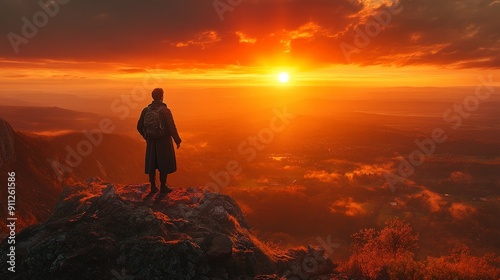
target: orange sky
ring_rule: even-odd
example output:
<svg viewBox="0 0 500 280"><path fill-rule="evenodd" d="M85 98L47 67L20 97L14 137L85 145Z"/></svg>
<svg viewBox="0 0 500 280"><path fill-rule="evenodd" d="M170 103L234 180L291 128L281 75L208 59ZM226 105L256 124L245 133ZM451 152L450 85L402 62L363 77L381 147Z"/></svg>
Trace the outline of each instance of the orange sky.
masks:
<svg viewBox="0 0 500 280"><path fill-rule="evenodd" d="M5 36L0 47L0 81L4 91L29 89L33 87L50 90L72 86L95 88L120 86L136 83L152 75L158 76L172 86L243 85L267 85L275 83L277 74L285 70L292 76L288 86L301 85L351 86L357 87L420 86L475 86L479 75L499 76L500 24L496 17L500 11L500 2L491 0L466 1L354 0L325 1L319 0L265 0L228 1L223 0L145 1L40 1L15 1L4 1L0 4L1 32Z"/></svg>

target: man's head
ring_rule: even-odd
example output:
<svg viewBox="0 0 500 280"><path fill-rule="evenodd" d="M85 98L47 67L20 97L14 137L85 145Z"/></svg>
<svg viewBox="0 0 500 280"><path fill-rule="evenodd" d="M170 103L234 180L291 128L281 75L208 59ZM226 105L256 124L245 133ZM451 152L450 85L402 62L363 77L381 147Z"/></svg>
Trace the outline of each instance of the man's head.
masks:
<svg viewBox="0 0 500 280"><path fill-rule="evenodd" d="M162 101L163 99L164 92L162 88L155 88L152 92L152 96L153 100L158 101Z"/></svg>

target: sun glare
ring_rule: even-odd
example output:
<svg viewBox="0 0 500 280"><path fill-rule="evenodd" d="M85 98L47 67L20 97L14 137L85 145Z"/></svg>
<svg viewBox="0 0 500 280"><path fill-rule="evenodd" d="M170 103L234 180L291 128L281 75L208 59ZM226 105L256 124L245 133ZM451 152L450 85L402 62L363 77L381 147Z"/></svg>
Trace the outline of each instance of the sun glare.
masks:
<svg viewBox="0 0 500 280"><path fill-rule="evenodd" d="M281 72L278 76L278 80L282 83L286 83L288 82L290 78L288 73L286 72Z"/></svg>

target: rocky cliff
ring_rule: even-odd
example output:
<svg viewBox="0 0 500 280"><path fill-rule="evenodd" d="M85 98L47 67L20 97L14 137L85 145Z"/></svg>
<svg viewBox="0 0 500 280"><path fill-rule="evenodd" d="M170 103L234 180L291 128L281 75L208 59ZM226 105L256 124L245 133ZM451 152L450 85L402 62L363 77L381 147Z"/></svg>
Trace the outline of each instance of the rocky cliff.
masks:
<svg viewBox="0 0 500 280"><path fill-rule="evenodd" d="M136 185L120 186L92 179L85 182L66 188L61 196L53 213L46 222L25 229L16 235L16 273L8 272L6 253L0 256L1 272L11 279L209 279L329 279L333 269L331 261L325 258L321 249L309 247L280 252L270 249L253 236L242 212L238 206L230 197L198 188L176 189L169 195L147 196L148 185ZM5 238L1 245L1 252L7 252L9 247Z"/></svg>
<svg viewBox="0 0 500 280"><path fill-rule="evenodd" d="M0 167L5 163L10 161L10 160L14 159L15 155L14 144L14 133L12 127L5 121L1 119L0 120Z"/></svg>
<svg viewBox="0 0 500 280"><path fill-rule="evenodd" d="M65 185L71 182L80 182L90 177L99 176L113 182L136 182L144 179L144 144L122 135L108 134L102 138L98 145L92 147L92 152L84 157L76 152L80 143L90 143L84 134L78 132L55 136L37 136L25 131L14 130L8 123L0 118L0 179L3 185L7 183L7 172L16 172L16 193L17 199L16 204L17 230L45 221L50 216ZM7 187L1 187L0 194L0 217L7 217ZM0 228L5 228L7 219L0 219ZM0 239L4 239L6 231L1 230ZM4 114L3 110L0 105L0 115Z"/></svg>

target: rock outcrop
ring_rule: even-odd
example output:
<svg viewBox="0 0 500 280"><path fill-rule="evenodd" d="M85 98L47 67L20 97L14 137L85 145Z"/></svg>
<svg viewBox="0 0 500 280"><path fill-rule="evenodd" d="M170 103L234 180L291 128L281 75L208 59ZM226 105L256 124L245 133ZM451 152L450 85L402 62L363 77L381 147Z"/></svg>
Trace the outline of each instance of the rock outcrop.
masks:
<svg viewBox="0 0 500 280"><path fill-rule="evenodd" d="M2 119L0 119L0 167L5 163L10 161L10 160L14 159L15 155L14 142L14 135L15 135L12 128L7 122Z"/></svg>
<svg viewBox="0 0 500 280"><path fill-rule="evenodd" d="M1 273L7 273L9 279L172 279L331 279L326 276L332 272L333 266L330 260L323 257L323 251L315 248L300 249L278 252L271 250L253 236L242 212L238 206L230 197L198 188L176 189L168 195L147 196L148 185L117 186L95 179L65 189L51 217L44 223L27 228L16 235L16 273L8 272L6 253L0 256ZM10 246L5 238L0 246L5 253Z"/></svg>

